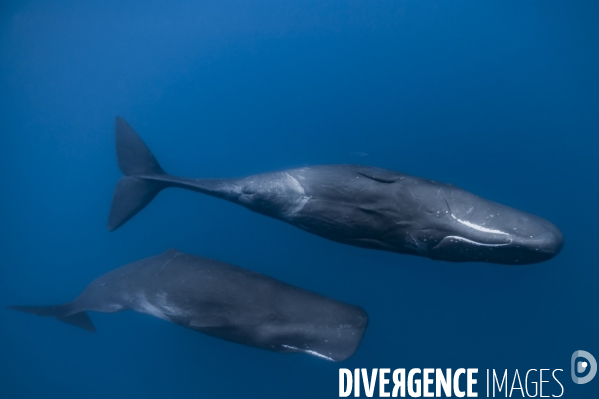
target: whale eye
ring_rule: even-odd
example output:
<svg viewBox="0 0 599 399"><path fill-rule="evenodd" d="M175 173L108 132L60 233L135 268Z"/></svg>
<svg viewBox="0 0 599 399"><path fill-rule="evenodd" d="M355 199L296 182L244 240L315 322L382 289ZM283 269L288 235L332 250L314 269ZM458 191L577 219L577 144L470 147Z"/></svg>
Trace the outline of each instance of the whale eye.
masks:
<svg viewBox="0 0 599 399"><path fill-rule="evenodd" d="M274 320L276 319L276 315L274 313L270 313L268 316L268 317L270 320Z"/></svg>

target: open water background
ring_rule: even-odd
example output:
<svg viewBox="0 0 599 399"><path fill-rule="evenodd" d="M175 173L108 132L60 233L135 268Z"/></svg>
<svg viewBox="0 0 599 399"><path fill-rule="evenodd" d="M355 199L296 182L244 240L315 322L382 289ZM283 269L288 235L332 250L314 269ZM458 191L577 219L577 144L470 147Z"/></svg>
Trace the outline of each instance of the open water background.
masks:
<svg viewBox="0 0 599 399"><path fill-rule="evenodd" d="M337 398L339 367L479 368L478 396L485 397L485 370L564 369L557 373L568 398L599 398L599 379L577 387L570 378L570 355L578 348L599 356L598 173L599 123L599 4L593 1L301 1L3 1L0 7L0 205L0 305L61 303L72 300L92 279L123 264L159 253L170 247L236 264L362 307L370 315L370 324L360 349L349 361L338 364L303 355L281 355L225 342L138 313L90 314L99 332L93 334L56 321L0 308L0 398ZM167 172L194 177L229 177L322 163L358 163L384 167L458 185L479 195L545 217L561 228L567 241L560 256L545 263L523 267L476 263L456 264L357 248L334 243L221 200L177 189L163 191L147 208L115 233L105 229L113 188L120 176L114 152L114 116L125 117L149 145ZM559 394L559 387L550 377L544 394Z"/></svg>

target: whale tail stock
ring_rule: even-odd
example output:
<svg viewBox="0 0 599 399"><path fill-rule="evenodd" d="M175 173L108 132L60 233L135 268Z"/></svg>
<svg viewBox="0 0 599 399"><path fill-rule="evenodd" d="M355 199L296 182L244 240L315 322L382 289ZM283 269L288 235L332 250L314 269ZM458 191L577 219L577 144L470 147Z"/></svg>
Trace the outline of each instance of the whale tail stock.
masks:
<svg viewBox="0 0 599 399"><path fill-rule="evenodd" d="M123 118L116 116L116 149L118 164L124 176L120 179L115 188L107 227L109 231L115 230L125 223L141 210L164 188L168 187L168 176L160 166L158 162L150 150L129 124Z"/></svg>
<svg viewBox="0 0 599 399"><path fill-rule="evenodd" d="M107 227L109 231L114 231L125 223L150 203L153 199L162 189L170 187L178 187L230 200L230 188L226 183L226 179L189 179L170 175L164 171L151 151L130 125L123 118L116 116L116 149L118 165L124 176L118 182L115 188Z"/></svg>
<svg viewBox="0 0 599 399"><path fill-rule="evenodd" d="M39 316L47 316L54 317L60 321L80 327L91 332L97 332L91 320L85 311L75 312L73 314L71 304L64 304L62 305L40 306L8 306L8 308L29 313L35 314Z"/></svg>

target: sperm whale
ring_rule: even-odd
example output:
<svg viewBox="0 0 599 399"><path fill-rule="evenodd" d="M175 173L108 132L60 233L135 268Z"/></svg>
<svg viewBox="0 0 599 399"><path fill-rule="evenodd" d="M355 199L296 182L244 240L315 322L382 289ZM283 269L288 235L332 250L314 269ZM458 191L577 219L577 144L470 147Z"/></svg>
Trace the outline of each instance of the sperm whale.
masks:
<svg viewBox="0 0 599 399"><path fill-rule="evenodd" d="M116 146L118 163L124 177L116 184L107 228L112 231L120 227L149 203L162 190L169 187L179 187L227 200L259 213L278 219L324 238L349 245L428 257L432 259L459 262L474 261L516 265L535 263L551 259L559 253L563 244L563 235L555 225L540 217L482 198L455 186L376 167L359 165L320 165L253 175L241 178L215 179L176 177L165 172L144 142L124 119L116 117Z"/></svg>
<svg viewBox="0 0 599 399"><path fill-rule="evenodd" d="M50 316L67 323L95 332L95 327L86 312L93 311L107 313L130 310L146 314L225 340L282 353L303 353L332 361L342 361L352 356L359 346L368 323L368 315L359 307L338 301L236 266L170 249L162 254L128 264L105 274L91 282L75 300L67 304L46 306L11 306L10 308L43 316Z"/></svg>

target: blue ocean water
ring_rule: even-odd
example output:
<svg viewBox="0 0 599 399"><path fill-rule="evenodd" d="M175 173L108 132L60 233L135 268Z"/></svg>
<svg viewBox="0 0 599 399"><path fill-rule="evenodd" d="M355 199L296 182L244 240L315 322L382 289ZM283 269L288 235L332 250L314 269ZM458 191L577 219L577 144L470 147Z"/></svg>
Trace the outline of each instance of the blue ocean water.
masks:
<svg viewBox="0 0 599 399"><path fill-rule="evenodd" d="M570 355L579 348L599 356L599 279L597 233L599 98L599 7L596 2L358 1L256 1L4 1L0 7L0 158L2 174L0 257L0 398L338 398L338 368L479 368L479 397L484 397L484 370L564 369L557 374L568 398L599 398L599 380L576 386L570 378ZM124 116L149 145L167 172L193 177L230 177L322 163L358 163L383 167L458 185L479 195L547 218L562 229L566 242L560 255L545 263L521 267L476 263L458 264L351 247L326 240L221 200L178 189L163 191L147 208L117 231L108 233L106 223L114 186L120 177L114 150L114 116ZM159 253L170 247L239 265L335 298L364 307L371 322L358 352L340 365L304 355L280 355L215 339L154 318L132 312L90 314L98 330L95 335L55 320L4 309L5 305L54 304L71 301L92 279L126 263ZM554 380L546 385L550 395L560 393Z"/></svg>

